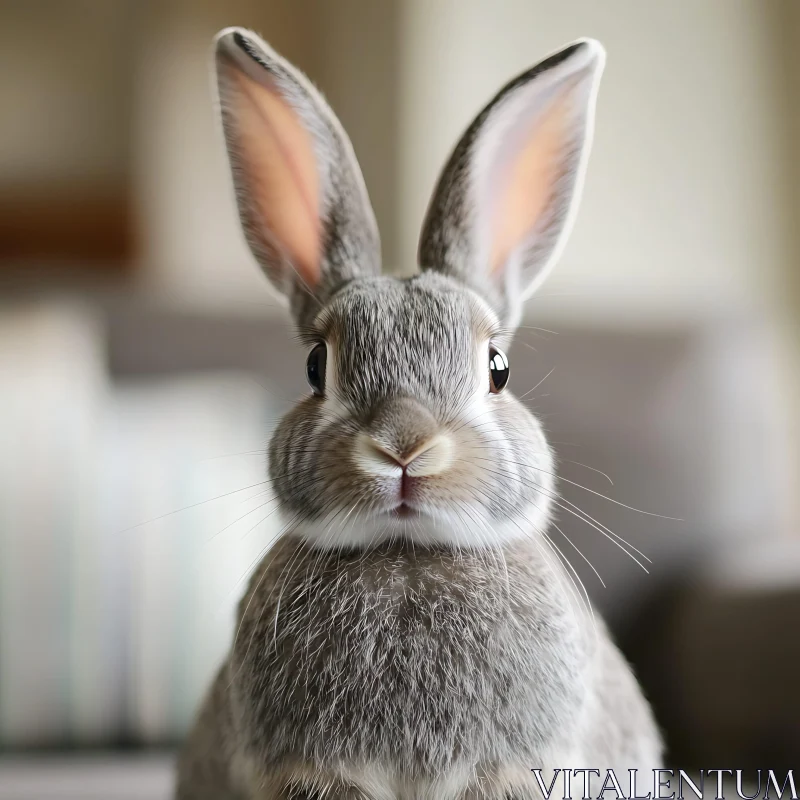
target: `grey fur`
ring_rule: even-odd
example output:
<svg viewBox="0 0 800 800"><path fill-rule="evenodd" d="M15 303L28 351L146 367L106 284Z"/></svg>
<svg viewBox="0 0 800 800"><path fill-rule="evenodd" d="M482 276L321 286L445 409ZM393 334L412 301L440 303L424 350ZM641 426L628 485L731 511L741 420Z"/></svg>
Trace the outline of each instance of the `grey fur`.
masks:
<svg viewBox="0 0 800 800"><path fill-rule="evenodd" d="M303 399L281 422L270 445L270 477L287 524L284 533L257 568L239 608L237 635L179 760L178 800L291 800L525 800L540 796L531 768L651 769L660 765L661 742L650 711L630 671L602 625L581 604L545 537L554 490L554 460L538 421L508 392L488 394L487 343L503 344L509 332L501 326L503 300L495 309L473 290L476 265L457 267L450 244L460 222L447 220L447 203L437 207L440 252L442 266L405 281L353 272L339 273L328 259L325 288L315 298L318 307L293 305L304 338L328 345L327 396ZM387 512L397 480L360 467L358 443L365 436L400 454L435 436L446 436L455 456L441 472L423 477L415 496L425 513L399 519ZM272 261L267 269L288 268Z"/></svg>
<svg viewBox="0 0 800 800"><path fill-rule="evenodd" d="M497 550L416 549L410 544L385 544L370 550L321 551L290 535L276 545L254 576L240 607L240 625L228 665L211 696L214 704L224 694L235 719L234 747L249 764L255 785L268 784L272 776L307 772L323 781L344 771L356 781L377 764L396 798L462 798L482 776L489 798L503 798L502 767L516 767L517 782L510 787L519 799L535 797L530 767L599 767L620 770L659 766L658 740L654 725L627 666L610 643L601 624L595 632L590 619L570 597L565 578L552 559L526 541ZM456 794L430 794L436 780L449 775L465 775L465 784ZM203 759L183 762L187 781L193 768L209 768ZM399 793L404 782L415 786L419 793Z"/></svg>

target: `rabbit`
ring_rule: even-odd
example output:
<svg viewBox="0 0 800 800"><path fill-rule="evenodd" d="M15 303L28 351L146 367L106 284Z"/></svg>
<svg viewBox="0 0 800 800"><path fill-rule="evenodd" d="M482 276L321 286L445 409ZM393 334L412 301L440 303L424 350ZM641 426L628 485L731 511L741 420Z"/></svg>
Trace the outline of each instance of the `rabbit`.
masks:
<svg viewBox="0 0 800 800"><path fill-rule="evenodd" d="M663 742L637 681L603 625L571 596L566 570L543 544L556 494L554 458L539 422L507 388L511 368L505 353L527 297L541 284L565 243L584 178L604 49L588 38L566 46L505 85L468 127L438 179L421 231L418 273L403 279L381 275L380 236L349 138L310 81L248 29L228 28L215 38L215 68L223 128L243 230L254 256L286 303L308 352L306 370L311 392L282 419L269 445L269 476L286 526L253 575L239 607L236 636L178 760L178 800L523 800L542 796L538 781L571 769L651 770L661 766Z"/></svg>

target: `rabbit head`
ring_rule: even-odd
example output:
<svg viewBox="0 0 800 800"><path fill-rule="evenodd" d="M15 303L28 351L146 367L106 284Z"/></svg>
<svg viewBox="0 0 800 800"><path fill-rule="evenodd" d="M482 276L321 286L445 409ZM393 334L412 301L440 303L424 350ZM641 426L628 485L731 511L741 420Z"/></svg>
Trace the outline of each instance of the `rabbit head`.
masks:
<svg viewBox="0 0 800 800"><path fill-rule="evenodd" d="M363 179L347 136L313 84L251 31L227 28L216 38L215 61L222 120L243 228L249 245L273 285L286 300L309 352L306 368L313 391L283 418L270 444L270 473L277 499L292 531L320 547L363 547L397 536L420 544L486 548L545 528L554 491L554 462L540 424L507 388L509 365L503 352L520 317L523 301L537 288L558 256L572 222L590 144L596 88L604 63L604 49L594 40L582 40L565 47L507 84L478 115L456 146L436 185L422 228L418 274L405 280L381 275L380 240Z"/></svg>

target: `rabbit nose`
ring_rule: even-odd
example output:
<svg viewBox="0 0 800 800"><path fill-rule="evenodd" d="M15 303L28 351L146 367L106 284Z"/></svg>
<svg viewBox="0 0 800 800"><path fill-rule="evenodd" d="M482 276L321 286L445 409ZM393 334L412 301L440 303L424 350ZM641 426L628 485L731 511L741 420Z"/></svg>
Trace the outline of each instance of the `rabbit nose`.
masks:
<svg viewBox="0 0 800 800"><path fill-rule="evenodd" d="M356 446L356 459L369 474L384 475L398 477L404 473L412 477L421 477L437 475L446 470L452 462L452 442L448 436L440 433L399 451L393 448L367 434L360 434Z"/></svg>

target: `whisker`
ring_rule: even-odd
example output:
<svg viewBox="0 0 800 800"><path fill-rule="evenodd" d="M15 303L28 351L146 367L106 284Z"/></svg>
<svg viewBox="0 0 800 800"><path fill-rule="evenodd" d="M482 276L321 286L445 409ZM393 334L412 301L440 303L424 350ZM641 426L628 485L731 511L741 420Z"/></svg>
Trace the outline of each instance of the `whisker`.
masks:
<svg viewBox="0 0 800 800"><path fill-rule="evenodd" d="M551 526L557 530L578 553L593 571L603 587L603 588L607 588L605 583L597 570L588 558L567 535L554 521L551 521Z"/></svg>
<svg viewBox="0 0 800 800"><path fill-rule="evenodd" d="M576 465L584 468L594 472L600 475L606 479L614 487L614 483L607 473L578 461L567 459L558 458L559 463L567 463Z"/></svg>
<svg viewBox="0 0 800 800"><path fill-rule="evenodd" d="M544 531L541 538L543 542L551 547L560 559L566 566L571 580L582 600L585 598L585 604L591 620L593 628L596 630L596 623L594 611L591 602L589 594L584 583L575 569L569 560L555 543ZM578 588L579 584L582 591L582 596ZM579 583L575 584L575 580Z"/></svg>
<svg viewBox="0 0 800 800"><path fill-rule="evenodd" d="M226 525L219 531L210 538L206 540L206 544L210 543L210 542L240 521L272 502L275 502L278 498L273 497L268 500L260 504Z"/></svg>
<svg viewBox="0 0 800 800"><path fill-rule="evenodd" d="M531 482L521 476L506 472L484 468L502 478L517 480L540 492L552 501L556 505L600 532L640 566L649 575L649 570L630 552L619 543L622 542L638 553L646 560L651 563L650 559L618 535L595 520L587 513L569 501L564 499L565 506L560 502L561 498L557 494L547 491L546 487ZM574 510L568 506L573 506Z"/></svg>
<svg viewBox="0 0 800 800"><path fill-rule="evenodd" d="M215 497L188 505L180 509L174 510L118 531L118 533L125 533L174 515L221 499L260 486L270 483L270 480L264 480L239 489L233 490L219 495Z"/></svg>
<svg viewBox="0 0 800 800"><path fill-rule="evenodd" d="M588 492L616 505L644 515L682 523L682 519L642 510L611 498L597 491L571 480L565 478L557 473L545 469L537 465L531 463L506 461L517 466L533 469ZM483 458L483 460L493 460L491 459Z"/></svg>
<svg viewBox="0 0 800 800"><path fill-rule="evenodd" d="M535 326L520 325L517 329L524 330L531 330L538 331L554 335L559 335L559 332L557 331Z"/></svg>
<svg viewBox="0 0 800 800"><path fill-rule="evenodd" d="M266 455L266 450L264 449L259 450L245 451L237 453L231 453L208 457L199 460L197 463L202 463L235 457L259 455L264 456Z"/></svg>
<svg viewBox="0 0 800 800"><path fill-rule="evenodd" d="M556 367L553 367L538 383L529 390L522 395L516 398L521 401L530 394L534 391L546 381L548 377L552 374Z"/></svg>

